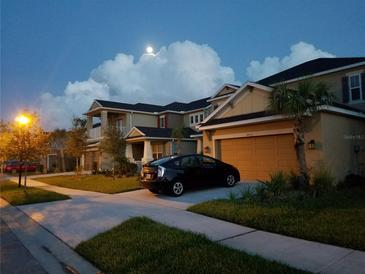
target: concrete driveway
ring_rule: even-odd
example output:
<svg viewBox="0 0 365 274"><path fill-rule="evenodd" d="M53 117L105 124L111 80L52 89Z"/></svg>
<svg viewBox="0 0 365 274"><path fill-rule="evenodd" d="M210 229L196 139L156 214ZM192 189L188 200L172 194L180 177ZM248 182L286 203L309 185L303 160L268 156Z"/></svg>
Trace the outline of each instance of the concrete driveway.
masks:
<svg viewBox="0 0 365 274"><path fill-rule="evenodd" d="M212 218L201 216L184 210L194 204L214 199L227 198L230 192L240 194L247 189L254 188L257 183L240 183L232 188L228 188L220 187L188 191L179 197L172 197L165 195L159 195L153 194L146 189L141 190L111 195L99 193L61 188L47 185L44 188L70 195L73 199L62 201L21 206L19 208L71 246L74 247L83 240L86 240L99 233L107 230L132 217L141 216L145 216L166 224L203 233L209 229L211 235L213 229L217 230L213 237L218 240L238 233L235 229L231 229L227 232L220 227L213 228L206 225ZM237 231L242 232L241 227L237 225ZM40 187L39 182L36 187Z"/></svg>

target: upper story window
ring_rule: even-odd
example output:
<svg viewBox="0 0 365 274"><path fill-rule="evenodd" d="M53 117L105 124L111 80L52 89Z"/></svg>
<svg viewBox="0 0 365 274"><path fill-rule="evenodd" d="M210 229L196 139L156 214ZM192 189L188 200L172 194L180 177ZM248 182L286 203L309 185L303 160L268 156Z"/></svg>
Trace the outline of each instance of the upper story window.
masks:
<svg viewBox="0 0 365 274"><path fill-rule="evenodd" d="M190 114L190 125L195 125L202 122L204 119L204 112L202 112L198 113Z"/></svg>
<svg viewBox="0 0 365 274"><path fill-rule="evenodd" d="M363 96L361 86L361 79L360 74L349 75L349 98L351 102L358 101L362 100Z"/></svg>
<svg viewBox="0 0 365 274"><path fill-rule="evenodd" d="M159 116L159 127L161 128L165 128L166 126L166 124L165 115L161 115L163 116Z"/></svg>

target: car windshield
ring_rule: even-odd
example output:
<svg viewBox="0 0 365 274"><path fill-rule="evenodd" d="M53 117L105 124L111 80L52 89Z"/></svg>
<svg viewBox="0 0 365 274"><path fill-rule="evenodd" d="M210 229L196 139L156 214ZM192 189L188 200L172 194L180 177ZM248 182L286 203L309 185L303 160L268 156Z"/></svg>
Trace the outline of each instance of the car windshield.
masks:
<svg viewBox="0 0 365 274"><path fill-rule="evenodd" d="M166 157L150 162L150 164L148 165L153 166L158 166L165 163L170 160L175 158L178 156L169 156L167 157Z"/></svg>

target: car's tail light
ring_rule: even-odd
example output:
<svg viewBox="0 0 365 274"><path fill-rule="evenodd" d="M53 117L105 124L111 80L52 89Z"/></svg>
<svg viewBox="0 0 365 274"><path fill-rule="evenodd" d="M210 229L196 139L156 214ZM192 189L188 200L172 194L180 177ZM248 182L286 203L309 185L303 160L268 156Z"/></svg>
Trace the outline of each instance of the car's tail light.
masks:
<svg viewBox="0 0 365 274"><path fill-rule="evenodd" d="M163 177L166 170L164 167L160 166L158 166L158 172L157 176L159 177Z"/></svg>

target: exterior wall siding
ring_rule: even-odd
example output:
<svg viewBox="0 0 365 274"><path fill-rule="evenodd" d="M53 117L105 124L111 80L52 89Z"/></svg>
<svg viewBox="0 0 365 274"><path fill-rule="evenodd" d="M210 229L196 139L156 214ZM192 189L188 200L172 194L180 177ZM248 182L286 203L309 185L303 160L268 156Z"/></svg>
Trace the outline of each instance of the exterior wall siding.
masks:
<svg viewBox="0 0 365 274"><path fill-rule="evenodd" d="M247 91L240 94L238 99L234 100L228 109L218 114L217 118L229 117L232 116L261 111L267 109L269 103L269 99L270 93L266 91L263 91L255 88L251 91Z"/></svg>
<svg viewBox="0 0 365 274"><path fill-rule="evenodd" d="M342 92L342 78L354 72L358 72L360 73L365 72L365 65L354 68L340 71L324 75L311 78L310 79L315 82L321 82L325 83L328 87L330 92L331 92L335 95L336 99L339 103L343 103ZM365 102L363 103L353 104L349 103L349 105L360 109L365 110ZM297 89L299 81L291 83L289 83L288 86L290 88ZM365 85L365 82L361 84Z"/></svg>
<svg viewBox="0 0 365 274"><path fill-rule="evenodd" d="M348 173L357 173L365 175L365 120L356 119L337 115L328 113L321 113L321 132L324 140L323 145L324 162L332 171L335 176L341 181ZM355 145L359 146L359 152L355 154Z"/></svg>

